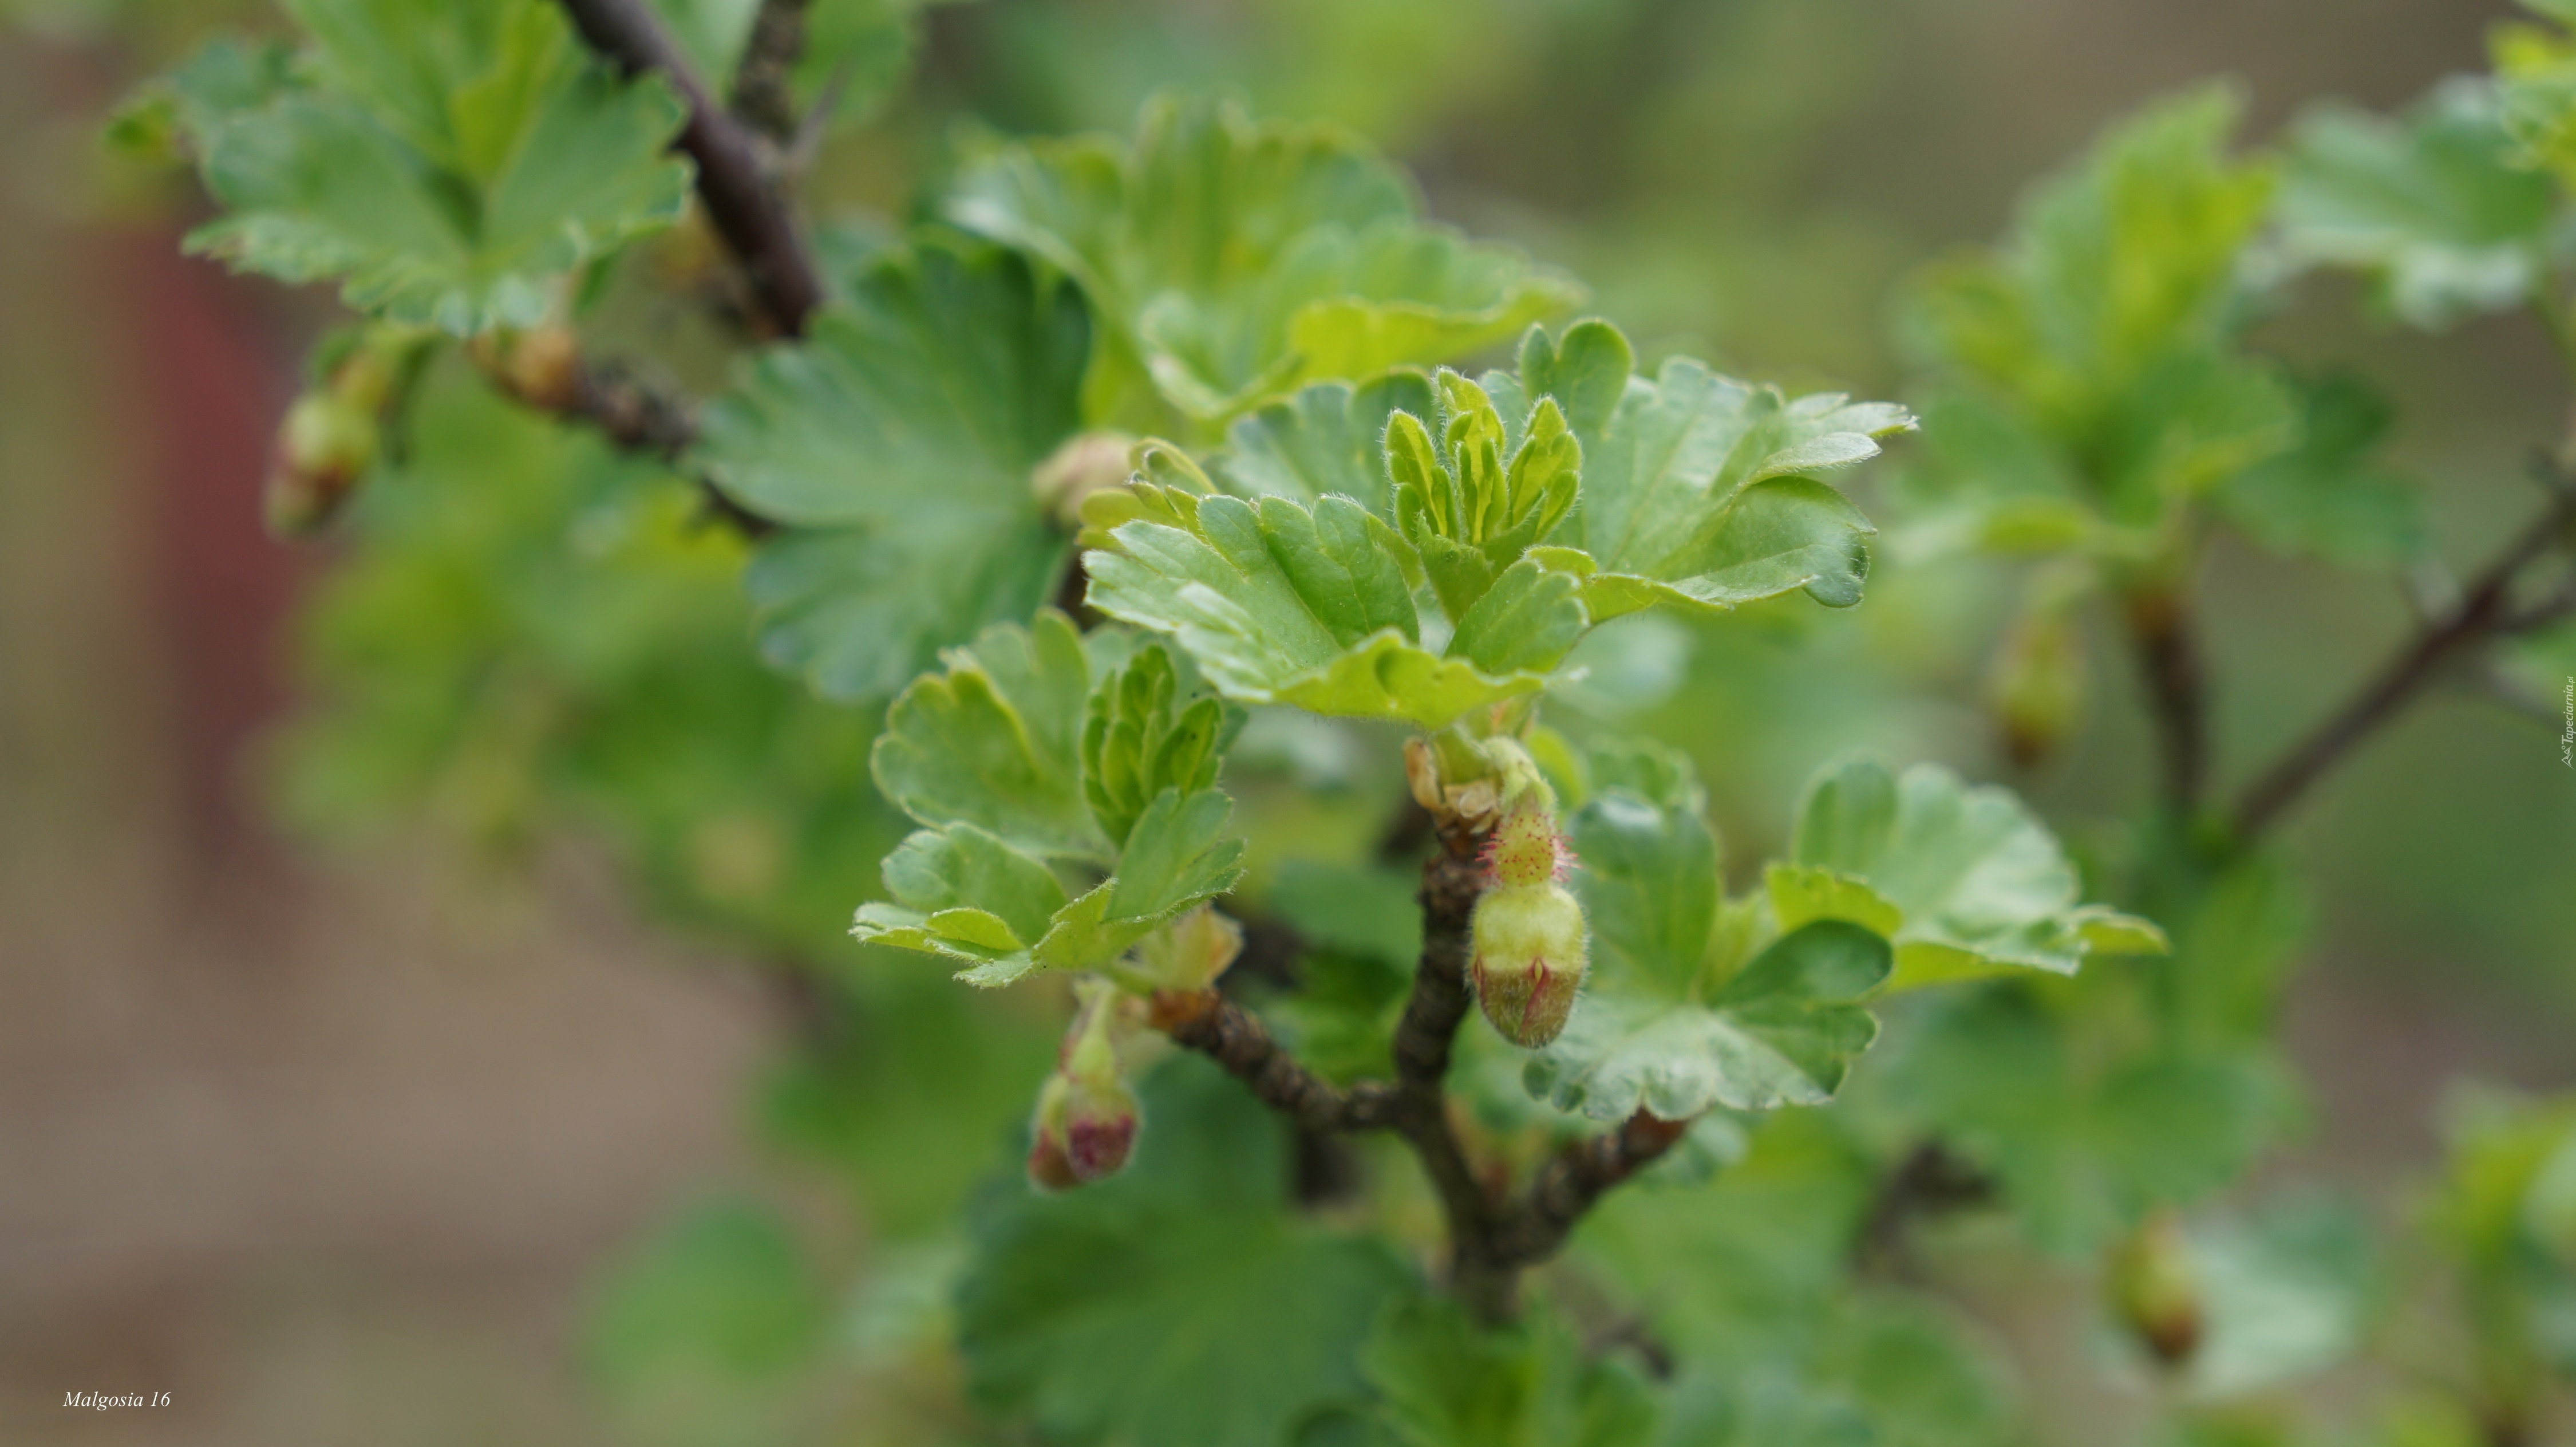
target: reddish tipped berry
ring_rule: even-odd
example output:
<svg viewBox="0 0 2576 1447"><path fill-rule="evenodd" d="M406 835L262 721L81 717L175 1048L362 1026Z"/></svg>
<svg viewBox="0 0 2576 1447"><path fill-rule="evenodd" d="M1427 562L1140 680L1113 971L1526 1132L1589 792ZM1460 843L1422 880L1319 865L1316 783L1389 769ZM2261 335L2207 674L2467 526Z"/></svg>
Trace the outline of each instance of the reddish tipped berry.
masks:
<svg viewBox="0 0 2576 1447"><path fill-rule="evenodd" d="M1504 885L1486 892L1474 910L1471 976L1483 1014L1499 1033L1521 1047L1534 1049L1556 1039L1569 1017L1588 965L1584 915L1573 895L1554 882Z"/></svg>
<svg viewBox="0 0 2576 1447"><path fill-rule="evenodd" d="M1105 980L1087 979L1076 985L1078 1010L1060 1048L1058 1066L1042 1086L1033 1123L1028 1169L1031 1182L1042 1190L1058 1190L1102 1179L1121 1171L1129 1159L1141 1122L1139 1101L1120 1073L1115 1032L1128 1024L1121 1012L1126 997Z"/></svg>

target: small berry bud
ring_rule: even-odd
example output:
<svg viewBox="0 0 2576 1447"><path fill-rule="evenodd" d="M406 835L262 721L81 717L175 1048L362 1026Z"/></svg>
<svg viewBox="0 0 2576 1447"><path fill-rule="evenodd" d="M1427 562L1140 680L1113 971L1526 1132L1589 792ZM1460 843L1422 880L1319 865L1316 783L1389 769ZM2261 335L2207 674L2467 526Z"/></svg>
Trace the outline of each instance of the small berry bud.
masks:
<svg viewBox="0 0 2576 1447"><path fill-rule="evenodd" d="M1557 1037L1568 1019L1587 968L1586 931L1581 906L1567 889L1551 881L1499 886L1481 896L1474 911L1471 975L1482 1012L1498 1032L1522 1048L1539 1048Z"/></svg>
<svg viewBox="0 0 2576 1447"><path fill-rule="evenodd" d="M1209 989L1241 953L1243 940L1241 927L1211 906L1201 905L1181 915L1139 943L1135 952L1137 969L1156 990L1191 992Z"/></svg>
<svg viewBox="0 0 2576 1447"><path fill-rule="evenodd" d="M1119 1030L1133 1027L1126 1014L1127 997L1105 980L1087 979L1075 985L1079 1008L1060 1048L1057 1069L1042 1086L1033 1125L1028 1171L1032 1183L1042 1190L1060 1190L1108 1177L1125 1167L1141 1123L1139 1101L1121 1074L1116 1045Z"/></svg>
<svg viewBox="0 0 2576 1447"><path fill-rule="evenodd" d="M2204 1326L2200 1284L2188 1240L2175 1216L2164 1212L2147 1220L2137 1231L2112 1249L2107 1284L2113 1313L2160 1365L2172 1370L2187 1364L2199 1346Z"/></svg>
<svg viewBox="0 0 2576 1447"><path fill-rule="evenodd" d="M1124 487L1136 470L1130 456L1136 439L1114 430L1082 433L1067 440L1034 468L1030 478L1033 495L1042 509L1068 530L1081 526L1084 502L1095 494Z"/></svg>
<svg viewBox="0 0 2576 1447"><path fill-rule="evenodd" d="M579 338L568 326L551 323L523 330L495 330L478 335L468 345L469 354L486 375L511 398L536 409L558 412L568 411L580 401L585 381Z"/></svg>
<svg viewBox="0 0 2576 1447"><path fill-rule="evenodd" d="M263 505L270 530L283 537L307 535L331 521L375 459L381 432L375 415L326 389L309 392L295 400L279 427L273 464L266 485Z"/></svg>
<svg viewBox="0 0 2576 1447"><path fill-rule="evenodd" d="M1488 839L1483 856L1492 882L1500 888L1563 882L1574 860L1573 852L1561 831L1551 801L1532 793L1504 812Z"/></svg>
<svg viewBox="0 0 2576 1447"><path fill-rule="evenodd" d="M1105 1083L1087 1083L1060 1072L1050 1076L1041 1090L1028 1166L1031 1181L1043 1190L1061 1190L1107 1178L1122 1169L1129 1159L1140 1124L1138 1100L1123 1080L1113 1075Z"/></svg>

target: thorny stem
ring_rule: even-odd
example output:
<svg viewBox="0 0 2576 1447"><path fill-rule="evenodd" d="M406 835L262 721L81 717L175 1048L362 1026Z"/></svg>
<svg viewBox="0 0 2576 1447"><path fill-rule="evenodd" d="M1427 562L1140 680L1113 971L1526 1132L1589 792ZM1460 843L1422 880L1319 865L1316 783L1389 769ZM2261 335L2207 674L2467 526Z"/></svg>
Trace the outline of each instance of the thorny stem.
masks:
<svg viewBox="0 0 2576 1447"><path fill-rule="evenodd" d="M2257 778L2243 793L2234 812L2234 836L2241 841L2260 836L2346 755L2392 719L2450 666L2495 640L2525 632L2576 614L2576 583L2521 611L2509 607L2514 584L2527 567L2566 542L2576 524L2576 485L2551 462L2535 464L2552 495L2545 508L2490 561L2445 614L2427 621L2350 699Z"/></svg>
<svg viewBox="0 0 2576 1447"><path fill-rule="evenodd" d="M690 115L674 144L696 162L696 188L710 221L746 270L753 294L772 325L783 335L801 335L810 316L823 300L823 287L795 218L765 165L755 135L717 105L660 28L645 0L560 0L589 45L628 72L660 71L685 100Z"/></svg>
<svg viewBox="0 0 2576 1447"><path fill-rule="evenodd" d="M1481 1318L1499 1323L1515 1314L1518 1272L1553 1255L1579 1219L1602 1195L1665 1153L1687 1130L1688 1122L1665 1121L1641 1111L1616 1130L1568 1145L1543 1167L1520 1200L1503 1200L1487 1187L1455 1133L1444 1088L1456 1034L1473 1003L1467 979L1474 905L1485 884L1470 836L1448 835L1423 868L1424 945L1411 996L1398 1026L1394 1047L1395 1080L1335 1087L1297 1064L1252 1014L1212 990L1155 995L1149 1019L1178 1044L1208 1056L1247 1085L1261 1101L1309 1132L1392 1129L1414 1150L1441 1203L1449 1234L1451 1289Z"/></svg>

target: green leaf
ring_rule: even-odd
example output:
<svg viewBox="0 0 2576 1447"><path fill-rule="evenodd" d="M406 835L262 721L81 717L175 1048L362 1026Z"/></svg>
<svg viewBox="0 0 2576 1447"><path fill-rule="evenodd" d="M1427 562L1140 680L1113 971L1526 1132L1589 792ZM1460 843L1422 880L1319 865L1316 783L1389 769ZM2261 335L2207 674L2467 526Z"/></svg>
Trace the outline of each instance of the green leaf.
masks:
<svg viewBox="0 0 2576 1447"><path fill-rule="evenodd" d="M728 495L789 528L766 546L749 582L761 610L762 650L780 665L801 670L825 696L857 699L889 695L988 623L1023 620L1054 591L1069 548L1044 517L1031 486L1031 471L1073 432L1090 331L1079 296L1002 248L925 244L879 260L814 319L804 343L768 349L707 412L696 457Z"/></svg>
<svg viewBox="0 0 2576 1447"><path fill-rule="evenodd" d="M1005 148L969 167L945 205L946 217L968 230L1026 248L1078 278L1106 323L1092 415L1106 421L1125 402L1119 390L1141 380L1188 417L1218 421L1311 380L1366 377L1399 363L1444 361L1491 345L1580 298L1574 283L1507 248L1472 243L1421 220L1418 200L1406 180L1357 138L1330 127L1254 121L1230 101L1167 95L1147 103L1132 144L1094 136Z"/></svg>
<svg viewBox="0 0 2576 1447"><path fill-rule="evenodd" d="M1091 682L1079 635L1062 615L1048 610L1030 626L996 625L950 656L947 670L919 678L891 707L871 758L874 777L882 794L925 825L972 824L1031 854L1106 860L1111 853L1083 798L1079 742Z"/></svg>
<svg viewBox="0 0 2576 1447"><path fill-rule="evenodd" d="M1658 1405L1645 1380L1623 1361L1590 1355L1568 1325L1544 1310L1511 1327L1487 1328L1474 1323L1454 1301L1437 1297L1408 1297L1388 1304L1362 1353L1362 1369L1380 1398L1379 1415L1403 1447L1640 1447L1656 1439Z"/></svg>
<svg viewBox="0 0 2576 1447"><path fill-rule="evenodd" d="M631 1395L672 1377L709 1379L752 1386L774 1384L822 1347L830 1309L820 1275L775 1209L755 1200L717 1200L697 1206L659 1232L613 1275L587 1329L586 1356L616 1391Z"/></svg>
<svg viewBox="0 0 2576 1447"><path fill-rule="evenodd" d="M1087 970L1110 966L1148 934L1203 901L1229 891L1241 877L1244 841L1223 836L1233 803L1221 791L1165 788L1144 808L1129 832L1111 878L1071 901L1043 862L968 824L918 832L886 861L883 878L896 903L862 905L851 932L865 942L939 955L967 965L956 978L980 988L1006 986L1037 970Z"/></svg>
<svg viewBox="0 0 2576 1447"><path fill-rule="evenodd" d="M2084 497L2118 525L2152 531L2175 506L2294 440L2292 403L2266 366L2241 356L2234 341L2244 316L2243 255L2262 226L2274 187L2269 164L2231 159L2225 147L2242 108L2233 92L2212 86L2160 103L2114 129L2079 164L2035 190L2003 245L1935 267L1920 287L1915 327L1931 360L2007 407L2053 454L2051 469L2079 480Z"/></svg>
<svg viewBox="0 0 2576 1447"><path fill-rule="evenodd" d="M2548 176L2517 165L2496 91L2483 79L2459 78L2444 82L2397 120L2334 103L2302 115L2293 134L2279 205L2282 242L2295 260L2363 271L2381 303L2408 325L2438 329L2471 315L2523 305L2553 254L2563 249L2561 214Z"/></svg>
<svg viewBox="0 0 2576 1447"><path fill-rule="evenodd" d="M1112 841L1123 846L1138 816L1167 787L1190 793L1212 786L1224 755L1243 726L1244 712L1210 697L1179 698L1186 685L1161 644L1140 647L1123 667L1107 672L1091 693L1081 744L1084 790L1095 818Z"/></svg>
<svg viewBox="0 0 2576 1447"><path fill-rule="evenodd" d="M1433 415L1434 403L1430 381L1422 372L1399 368L1356 387L1340 381L1316 383L1264 405L1234 422L1227 432L1228 446L1210 461L1210 471L1235 495L1250 498L1277 495L1311 508L1327 494L1352 498L1390 521L1394 520L1383 442L1390 416L1399 410L1418 417Z"/></svg>
<svg viewBox="0 0 2576 1447"><path fill-rule="evenodd" d="M2331 1197L2295 1196L2264 1203L2251 1217L2196 1224L2187 1233L2194 1274L2201 1287L2204 1334L2188 1365L2188 1384L2202 1398L2237 1397L2329 1370L2353 1356L2368 1324L2377 1273L2365 1222L2350 1204Z"/></svg>
<svg viewBox="0 0 2576 1447"><path fill-rule="evenodd" d="M620 81L585 51L556 7L540 0L300 0L290 7L316 44L310 70L290 75L272 59L246 63L206 56L176 79L177 118L198 151L206 186L229 213L190 234L187 248L290 283L343 278L342 297L352 308L465 336L495 325L535 325L561 304L565 276L638 235L676 221L687 194L688 168L663 154L685 114L678 97L656 77Z"/></svg>
<svg viewBox="0 0 2576 1447"><path fill-rule="evenodd" d="M956 824L917 832L885 860L882 874L893 904L871 903L860 907L852 933L866 942L946 956L966 966L959 978L987 986L1008 983L1038 966L1035 950L1067 903L1064 888L1047 866L974 825Z"/></svg>
<svg viewBox="0 0 2576 1447"><path fill-rule="evenodd" d="M1484 389L1446 368L1434 378L1439 407L1433 414L1391 414L1385 432L1386 466L1394 487L1394 512L1398 525L1422 556L1429 579L1449 617L1464 618L1493 585L1497 574L1550 534L1575 504L1582 453L1554 399L1541 397L1508 427ZM1425 427L1425 415L1439 431L1436 439Z"/></svg>
<svg viewBox="0 0 2576 1447"><path fill-rule="evenodd" d="M1599 1120L1620 1120L1642 1108L1665 1120L1687 1120L1719 1105L1744 1111L1824 1103L1838 1090L1852 1060L1876 1038L1877 1021L1855 1003L1886 980L1892 956L1884 938L1844 920L1818 920L1784 934L1702 1002L1601 989L1586 996L1558 1039L1533 1057L1526 1074L1531 1094Z"/></svg>
<svg viewBox="0 0 2576 1447"><path fill-rule="evenodd" d="M1059 910L1035 951L1037 965L1058 969L1096 968L1113 961L1152 931L1194 905L1229 891L1241 877L1245 841L1223 837L1233 801L1215 789L1186 794L1167 787L1152 800L1133 826L1113 877Z"/></svg>
<svg viewBox="0 0 2576 1447"><path fill-rule="evenodd" d="M1206 498L1168 523L1136 519L1112 528L1110 546L1084 554L1092 606L1119 619L1174 636L1220 693L1247 702L1292 704L1320 714L1401 719L1436 729L1470 708L1543 687L1543 675L1519 670L1491 676L1460 658L1439 658L1420 646L1418 620L1403 567L1403 544L1389 525L1346 497L1326 496L1310 511L1276 495L1253 504L1223 496ZM1537 605L1549 590L1535 578L1528 586Z"/></svg>
<svg viewBox="0 0 2576 1447"><path fill-rule="evenodd" d="M1382 1241L1334 1234L1287 1213L1287 1145L1276 1118L1204 1061L1177 1057L1142 1085L1144 1127L1130 1168L1111 1180L1055 1196L1033 1195L1016 1177L994 1184L971 1214L974 1255L958 1295L959 1343L973 1400L984 1410L1024 1420L1046 1440L1158 1447L1276 1447L1285 1428L1310 1412L1358 1393L1358 1355L1384 1302L1416 1283L1415 1273Z"/></svg>
<svg viewBox="0 0 2576 1447"><path fill-rule="evenodd" d="M2278 553L2314 556L2345 564L2388 564L2418 555L2426 544L2422 496L2411 479L2372 456L2393 423L2393 409L2367 383L2348 373L2332 373L2307 389L2304 433L2299 446L2234 476L2214 497L2229 520L2260 544Z"/></svg>
<svg viewBox="0 0 2576 1447"><path fill-rule="evenodd" d="M1518 375L1488 374L1482 383L1504 415L1518 415L1542 396L1556 400L1580 445L1581 499L1553 540L1587 553L1600 572L1586 584L1585 598L1595 622L1659 602L1691 611L1719 611L1802 588L1831 607L1856 603L1869 564L1863 539L1873 530L1855 507L1808 474L1849 466L1878 454L1880 437L1911 430L1914 419L1900 407L1822 394L1791 400L1775 388L1736 382L1684 357L1669 360L1652 381L1626 375L1632 353L1624 337L1607 323L1586 320L1556 339L1534 327L1522 341Z"/></svg>
<svg viewBox="0 0 2576 1447"><path fill-rule="evenodd" d="M1766 880L1774 913L1784 930L1816 918L1845 918L1877 928L1896 915L1894 990L1993 973L2015 966L2071 975L2097 942L2110 949L2164 948L2162 934L2145 921L2079 905L2080 882L2056 841L2016 798L1998 787L1969 787L1946 769L1924 763L1898 777L1875 759L1857 755L1828 765L1809 783L1787 863L1773 865Z"/></svg>
<svg viewBox="0 0 2576 1447"><path fill-rule="evenodd" d="M2156 104L2107 133L2081 163L2036 188L2021 210L2013 236L1995 251L1950 262L1928 277L1921 319L1942 359L2023 403L2053 434L2082 434L2116 398L2177 353L2208 349L2224 339L2236 298L2239 253L2261 228L2273 188L2272 170L2262 163L2231 161L2224 148L2243 107L2233 91L2211 86Z"/></svg>
<svg viewBox="0 0 2576 1447"><path fill-rule="evenodd" d="M2262 1061L2245 1051L2191 1047L2142 1053L2092 1049L2027 990L2002 988L1949 996L1889 1064L1882 1087L1931 1129L1995 1173L2036 1245L2069 1258L2088 1252L2160 1207L2186 1204L2225 1185L2254 1160L2281 1113L2278 1079Z"/></svg>
<svg viewBox="0 0 2576 1447"><path fill-rule="evenodd" d="M2547 170L2563 186L2576 182L2576 36L2576 17L2557 4L2534 4L2529 7L2557 21L2558 29L2526 24L2498 26L2489 35L2502 124L2515 145L2514 162Z"/></svg>

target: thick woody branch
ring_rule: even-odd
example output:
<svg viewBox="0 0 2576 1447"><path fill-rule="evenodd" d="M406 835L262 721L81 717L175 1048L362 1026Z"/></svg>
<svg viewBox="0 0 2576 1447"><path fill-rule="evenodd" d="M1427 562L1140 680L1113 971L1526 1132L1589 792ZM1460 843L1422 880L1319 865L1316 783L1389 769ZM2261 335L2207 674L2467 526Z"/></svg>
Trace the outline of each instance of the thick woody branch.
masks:
<svg viewBox="0 0 2576 1447"><path fill-rule="evenodd" d="M799 128L789 80L806 44L806 14L811 0L762 0L753 21L743 56L736 71L732 101L734 113L778 143L789 143Z"/></svg>
<svg viewBox="0 0 2576 1447"><path fill-rule="evenodd" d="M1689 1121L1666 1121L1640 1109L1618 1129L1565 1147L1540 1171L1523 1203L1496 1233L1493 1245L1497 1257L1514 1266L1533 1264L1555 1253L1575 1224L1603 1195L1664 1155L1689 1131Z"/></svg>
<svg viewBox="0 0 2576 1447"><path fill-rule="evenodd" d="M1470 1161L1451 1120L1445 1088L1456 1035L1473 1003L1468 980L1474 908L1484 883L1472 836L1443 830L1442 847L1423 864L1424 942L1412 993L1398 1026L1393 1050L1396 1080L1335 1087L1295 1062L1254 1015L1212 990L1159 993L1152 998L1149 1022L1179 1045L1210 1057L1248 1086L1259 1099L1311 1134L1388 1129L1402 1136L1418 1158L1442 1206L1451 1242L1451 1288L1472 1311L1492 1322L1514 1315L1519 1271L1551 1256L1600 1197L1666 1153L1687 1131L1689 1122L1666 1121L1641 1111L1616 1130L1567 1146L1546 1164L1517 1202L1502 1200Z"/></svg>
<svg viewBox="0 0 2576 1447"><path fill-rule="evenodd" d="M754 135L716 103L659 26L645 0L561 0L564 7L590 46L628 72L659 71L683 96L690 116L674 144L696 162L696 189L712 224L747 272L752 292L769 321L783 334L799 336L824 295L819 276L783 195L776 188Z"/></svg>
<svg viewBox="0 0 2576 1447"><path fill-rule="evenodd" d="M2494 641L2576 613L2576 586L2517 612L2511 605L2515 584L2525 570L2553 550L2568 545L2570 529L2576 527L2576 487L2544 463L2551 501L2480 571L2448 611L2426 622L2350 699L2256 779L2242 794L2235 811L2235 836L2250 841L2272 826L2323 777L2453 666L2472 657Z"/></svg>

